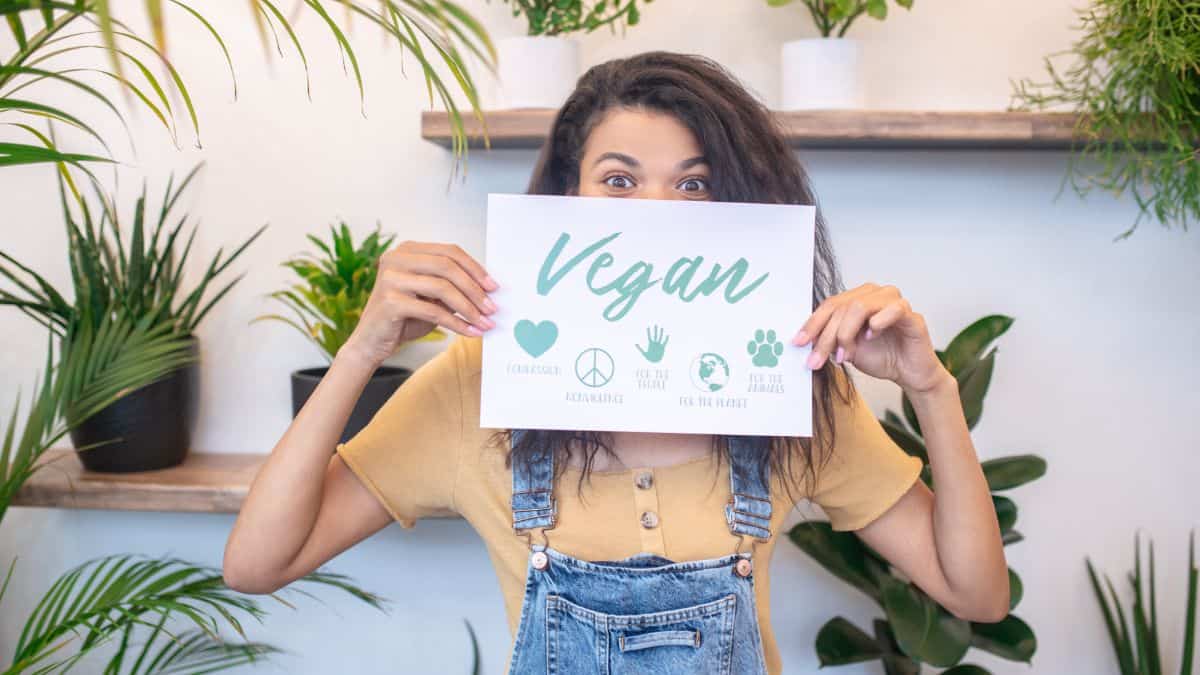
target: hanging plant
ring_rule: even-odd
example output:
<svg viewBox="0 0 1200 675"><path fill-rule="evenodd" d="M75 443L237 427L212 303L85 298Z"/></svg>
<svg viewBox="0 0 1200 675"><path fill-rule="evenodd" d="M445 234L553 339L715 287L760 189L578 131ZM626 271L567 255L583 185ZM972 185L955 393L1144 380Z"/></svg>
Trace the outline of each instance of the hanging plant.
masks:
<svg viewBox="0 0 1200 675"><path fill-rule="evenodd" d="M1069 50L1053 55L1073 59L1071 66L1063 67L1046 58L1047 82L1038 83L1025 79L1015 84L1013 109L1026 110L1065 106L1079 114L1075 132L1080 141L1070 163L1067 179L1081 197L1096 188L1117 195L1130 194L1140 209L1134 224L1116 238L1129 237L1144 217L1152 216L1165 226L1186 226L1200 217L1200 156L1196 147L1200 134L1200 1L1098 0L1080 12L1082 35Z"/></svg>

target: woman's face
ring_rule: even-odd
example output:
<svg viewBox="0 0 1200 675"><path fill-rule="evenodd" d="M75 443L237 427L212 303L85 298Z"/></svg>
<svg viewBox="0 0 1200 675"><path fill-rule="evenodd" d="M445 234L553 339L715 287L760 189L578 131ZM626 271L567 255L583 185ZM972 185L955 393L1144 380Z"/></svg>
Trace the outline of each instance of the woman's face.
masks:
<svg viewBox="0 0 1200 675"><path fill-rule="evenodd" d="M704 200L711 200L710 171L699 143L690 130L672 115L641 109L613 108L594 128L586 141L579 171L580 178L577 195L584 196Z"/></svg>

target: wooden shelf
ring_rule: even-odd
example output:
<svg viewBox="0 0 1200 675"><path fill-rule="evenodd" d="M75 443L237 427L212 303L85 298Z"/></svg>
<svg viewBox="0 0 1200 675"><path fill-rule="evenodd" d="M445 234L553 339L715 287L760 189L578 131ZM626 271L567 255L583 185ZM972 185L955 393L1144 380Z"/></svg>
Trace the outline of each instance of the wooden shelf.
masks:
<svg viewBox="0 0 1200 675"><path fill-rule="evenodd" d="M1076 116L1071 113L878 111L829 110L775 112L792 146L800 148L861 149L1000 149L1065 150L1071 147ZM492 149L537 149L544 141L557 111L550 109L509 110L484 112ZM422 138L449 148L452 138L448 115L443 112L424 112L422 118ZM482 126L474 117L464 117L471 148L482 148Z"/></svg>
<svg viewBox="0 0 1200 675"><path fill-rule="evenodd" d="M261 454L190 453L186 461L177 467L147 472L117 474L89 472L84 469L73 450L55 450L47 451L44 460L49 464L37 471L15 496L13 505L23 506L146 511L233 513L239 510L250 483L266 456Z"/></svg>

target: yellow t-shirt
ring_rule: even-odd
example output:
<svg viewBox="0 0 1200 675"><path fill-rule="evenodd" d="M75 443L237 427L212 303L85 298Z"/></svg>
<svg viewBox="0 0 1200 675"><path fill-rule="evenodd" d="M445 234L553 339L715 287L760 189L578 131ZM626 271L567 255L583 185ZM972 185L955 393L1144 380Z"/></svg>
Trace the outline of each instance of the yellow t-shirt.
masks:
<svg viewBox="0 0 1200 675"><path fill-rule="evenodd" d="M421 367L393 395L363 430L336 448L346 463L402 527L413 528L416 518L462 515L486 543L505 600L510 632L515 636L522 606L529 548L526 538L513 532L510 505L512 471L505 466L507 447L491 442L496 430L479 428L481 339L458 337L448 348ZM664 468L631 467L626 471L593 472L579 497L579 470L569 466L555 489L559 516L555 528L547 532L549 544L559 551L584 560L614 560L647 551L676 561L707 559L732 554L740 540L728 530L723 508L730 496L728 464L709 456ZM894 504L916 480L923 464L905 453L889 438L859 394L855 405L849 407L834 396L836 438L833 456L821 469L810 499L822 507L836 530L851 530L863 527ZM756 602L768 672L777 675L783 668L769 618L769 561L785 519L795 505L778 476L772 475L772 539L756 546ZM639 515L652 510L660 516L656 528L643 527ZM652 474L650 488L639 488L635 482L640 473Z"/></svg>

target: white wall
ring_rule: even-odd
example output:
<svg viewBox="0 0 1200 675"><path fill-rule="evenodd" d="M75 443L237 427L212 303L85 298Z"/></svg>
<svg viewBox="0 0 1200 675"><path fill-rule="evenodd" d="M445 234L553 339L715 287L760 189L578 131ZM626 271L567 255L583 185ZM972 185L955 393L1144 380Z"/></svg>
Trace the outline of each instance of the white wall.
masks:
<svg viewBox="0 0 1200 675"><path fill-rule="evenodd" d="M928 319L939 346L974 318L999 311L1017 319L1000 344L999 364L976 442L981 457L1032 451L1049 459L1049 476L1015 492L1026 540L1007 551L1025 581L1026 599L1018 611L1040 636L1034 673L1116 673L1084 572L1085 554L1120 576L1132 561L1132 534L1139 527L1157 539L1163 639L1170 664L1178 657L1186 531L1197 524L1200 432L1195 418L1200 320L1192 308L1200 286L1200 237L1146 223L1130 241L1111 242L1135 218L1132 204L1097 195L1084 202L1069 193L1055 199L1067 157L1059 153L1005 152L805 152L849 284L894 282ZM235 52L241 95L236 103L215 46L181 16L171 24L172 50L200 108L204 148L196 151L186 132L177 151L142 110L134 124L138 155L121 175L127 198L145 175L156 193L170 169L184 170L202 158L209 164L189 203L203 223L196 241L201 254L232 245L265 221L271 227L240 262L248 276L203 324L203 400L194 449L209 452L267 452L289 423L288 372L320 362L317 353L283 326L246 323L272 307L262 296L286 280L278 262L305 247L304 236L343 216L361 233L380 220L403 238L453 241L482 256L484 196L491 191L522 191L534 158L533 150L471 154L468 181L447 188L450 154L418 138L423 88L410 58L405 80L397 51L360 23L355 35L367 82L366 118L361 116L352 80L341 74L333 44L312 21L302 25L313 70L313 102L307 101L296 55L266 68L243 2L207 9ZM275 672L467 672L466 616L478 629L489 673L500 673L509 644L500 596L482 544L463 521L437 521L404 532L394 526L334 561L333 567L395 601L386 619L344 598L276 611L255 635L289 649ZM868 80L873 108L1002 109L1009 102L1010 78L1040 74L1040 56L1070 45L1073 3L1042 0L924 0L881 25L865 19L854 31L869 44ZM174 555L218 566L232 516L15 509L0 533L0 560L21 557L0 626L0 654L11 653L20 621L53 576L89 557L123 551ZM702 52L728 65L770 103L777 101L777 54L781 41L812 33L798 9L768 9L764 3L655 0L624 40L603 33L583 38L585 65L651 48ZM773 618L789 673L815 671L814 635L825 619L840 613L868 627L875 608L784 543L774 559ZM0 246L66 285L62 229L48 169L5 169L0 186ZM2 318L0 410L9 410L19 387L28 392L44 350L44 334L14 311ZM468 2L497 37L520 30L501 2ZM865 393L878 410L898 402L894 385L872 382ZM1025 672L1027 668L982 655L972 658L999 673ZM837 670L848 674L881 672L875 664ZM402 359L415 363L431 353L422 345ZM109 139L120 139L119 128L105 121Z"/></svg>

